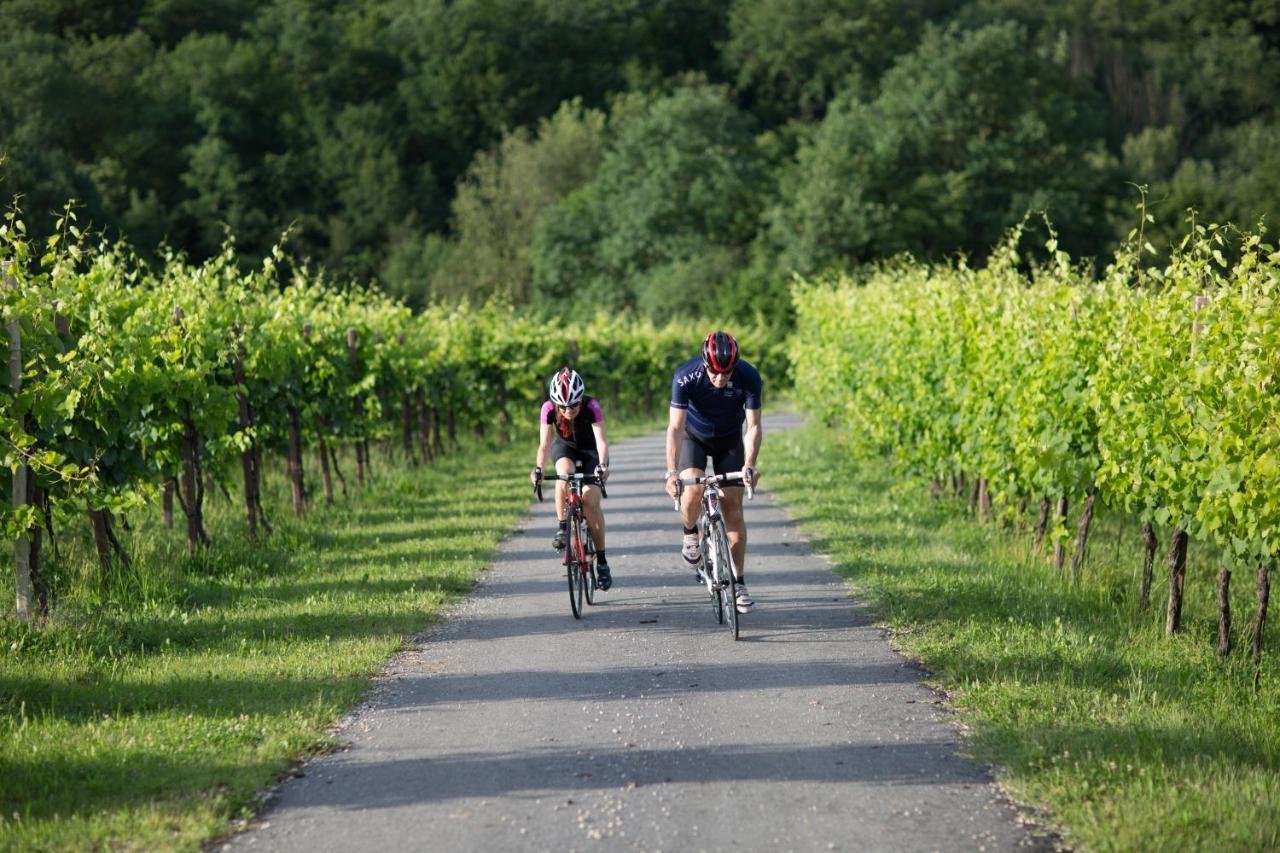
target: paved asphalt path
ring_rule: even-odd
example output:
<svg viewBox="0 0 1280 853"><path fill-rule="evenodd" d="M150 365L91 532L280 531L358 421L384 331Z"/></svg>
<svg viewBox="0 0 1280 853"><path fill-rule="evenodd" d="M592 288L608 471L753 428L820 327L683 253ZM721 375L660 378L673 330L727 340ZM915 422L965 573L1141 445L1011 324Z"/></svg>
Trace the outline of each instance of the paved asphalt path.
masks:
<svg viewBox="0 0 1280 853"><path fill-rule="evenodd" d="M757 608L743 618L740 642L715 623L708 596L678 555L680 526L661 488L661 434L615 445L606 511L608 553L616 582L580 620L572 619L563 572L551 548L552 502L538 505L503 545L480 587L443 622L392 663L370 701L343 726L349 748L307 763L304 775L280 786L259 821L221 847L232 850L379 851L1001 850L1043 846L1024 829L983 768L960 756L959 732L915 667L896 654L821 557L814 554L765 488L747 507L750 543L746 576ZM793 423L785 417L766 419L766 435Z"/></svg>

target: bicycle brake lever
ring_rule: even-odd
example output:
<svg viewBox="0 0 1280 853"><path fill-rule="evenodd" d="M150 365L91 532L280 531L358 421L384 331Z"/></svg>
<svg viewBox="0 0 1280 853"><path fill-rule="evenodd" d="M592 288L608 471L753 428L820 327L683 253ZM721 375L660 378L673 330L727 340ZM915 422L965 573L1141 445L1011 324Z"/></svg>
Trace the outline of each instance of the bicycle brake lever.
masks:
<svg viewBox="0 0 1280 853"><path fill-rule="evenodd" d="M538 501L541 502L543 501L543 494L542 490L541 481L535 485L535 492L537 496Z"/></svg>

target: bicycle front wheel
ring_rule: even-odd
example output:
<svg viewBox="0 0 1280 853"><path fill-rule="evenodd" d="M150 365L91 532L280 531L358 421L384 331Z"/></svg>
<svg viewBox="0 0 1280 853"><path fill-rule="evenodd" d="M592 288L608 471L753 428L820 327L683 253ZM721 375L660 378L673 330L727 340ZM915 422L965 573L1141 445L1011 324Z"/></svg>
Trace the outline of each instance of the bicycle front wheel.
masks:
<svg viewBox="0 0 1280 853"><path fill-rule="evenodd" d="M717 527L717 550L722 553L721 572L721 596L723 619L728 625L734 640L738 640L740 635L739 624L739 614L736 603L736 593L735 570L732 554L724 527Z"/></svg>
<svg viewBox="0 0 1280 853"><path fill-rule="evenodd" d="M570 601L572 613L575 619L581 618L584 606L585 584L584 564L583 563L584 553L581 536L580 523L575 520L570 525L571 540L568 544L570 558L567 561L567 569Z"/></svg>
<svg viewBox="0 0 1280 853"><path fill-rule="evenodd" d="M718 523L707 526L706 536L703 540L703 570L709 580L709 586L711 591L710 600L718 624L723 624L725 615L723 604L722 588L719 580L722 572L722 559L717 532L719 528Z"/></svg>
<svg viewBox="0 0 1280 853"><path fill-rule="evenodd" d="M583 606L582 602L584 593L583 589L581 565L575 560L571 560L567 568L570 604L572 613L575 619L581 618Z"/></svg>

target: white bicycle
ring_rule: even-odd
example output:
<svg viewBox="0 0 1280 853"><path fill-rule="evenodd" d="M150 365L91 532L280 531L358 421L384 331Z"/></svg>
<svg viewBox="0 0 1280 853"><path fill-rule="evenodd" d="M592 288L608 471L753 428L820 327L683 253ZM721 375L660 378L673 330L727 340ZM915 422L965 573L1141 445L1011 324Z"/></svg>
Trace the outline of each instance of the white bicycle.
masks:
<svg viewBox="0 0 1280 853"><path fill-rule="evenodd" d="M701 552L697 569L699 577L706 585L718 623L728 625L735 641L739 638L739 614L736 602L737 592L736 569L724 521L720 510L721 490L720 485L725 482L746 480L742 471L707 476L678 479L678 488L695 485L705 485L697 527ZM744 484L748 500L754 498L754 488L748 480ZM675 510L680 511L680 500L678 495L674 502Z"/></svg>

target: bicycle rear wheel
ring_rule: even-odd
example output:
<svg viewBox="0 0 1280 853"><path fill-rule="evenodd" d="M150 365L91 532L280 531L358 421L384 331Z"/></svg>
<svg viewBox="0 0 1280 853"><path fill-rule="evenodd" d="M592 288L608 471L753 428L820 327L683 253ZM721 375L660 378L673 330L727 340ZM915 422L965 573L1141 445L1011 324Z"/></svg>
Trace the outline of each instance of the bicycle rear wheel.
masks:
<svg viewBox="0 0 1280 853"><path fill-rule="evenodd" d="M724 617L723 621L727 622L734 640L738 640L740 635L739 616L736 603L736 593L735 570L733 560L726 533L723 527L717 527L718 548L723 554L721 566L722 570L721 600L723 604L722 610Z"/></svg>
<svg viewBox="0 0 1280 853"><path fill-rule="evenodd" d="M586 569L584 580L585 601L589 605L594 605L594 595L598 587L598 582L596 572L596 557L594 544L588 531L584 531L582 540L585 544L585 563Z"/></svg>

